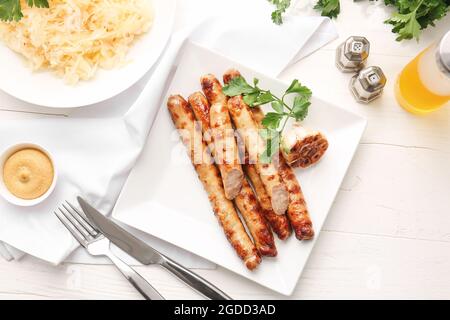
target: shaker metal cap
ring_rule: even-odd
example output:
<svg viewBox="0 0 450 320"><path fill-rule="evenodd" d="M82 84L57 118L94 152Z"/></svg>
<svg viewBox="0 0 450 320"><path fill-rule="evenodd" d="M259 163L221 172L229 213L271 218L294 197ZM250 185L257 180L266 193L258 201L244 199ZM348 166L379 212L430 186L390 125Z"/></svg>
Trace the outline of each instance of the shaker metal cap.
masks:
<svg viewBox="0 0 450 320"><path fill-rule="evenodd" d="M372 66L366 68L362 70L350 80L350 88L354 96L358 102L368 103L381 96L384 87L387 81L387 79L382 70L382 69L376 66Z"/></svg>
<svg viewBox="0 0 450 320"><path fill-rule="evenodd" d="M337 48L336 57L336 64L339 69L344 72L354 72L359 70L364 67L364 65L369 55L370 48L370 44L368 40L364 37L360 36L351 36Z"/></svg>

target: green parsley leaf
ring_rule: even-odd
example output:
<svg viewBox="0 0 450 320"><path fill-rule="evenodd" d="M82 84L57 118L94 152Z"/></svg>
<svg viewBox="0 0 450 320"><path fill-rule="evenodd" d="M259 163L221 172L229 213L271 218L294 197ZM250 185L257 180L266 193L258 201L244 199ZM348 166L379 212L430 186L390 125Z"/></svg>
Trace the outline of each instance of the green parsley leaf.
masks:
<svg viewBox="0 0 450 320"><path fill-rule="evenodd" d="M271 104L272 109L273 109L278 113L283 114L284 112L284 106L280 101L276 100L275 102L274 100Z"/></svg>
<svg viewBox="0 0 450 320"><path fill-rule="evenodd" d="M253 105L253 106L257 106L266 104L274 101L275 100L274 96L269 92L271 91L266 91L268 92L264 92L259 95Z"/></svg>
<svg viewBox="0 0 450 320"><path fill-rule="evenodd" d="M405 25L404 27L399 30L399 34L400 36L396 39L398 40L415 38L418 40L419 38L421 26L418 22L415 17L410 19L409 20Z"/></svg>
<svg viewBox="0 0 450 320"><path fill-rule="evenodd" d="M20 0L0 0L0 21L20 21L23 16L21 7ZM26 0L26 3L31 7L48 8L49 4L47 0Z"/></svg>
<svg viewBox="0 0 450 320"><path fill-rule="evenodd" d="M296 96L294 100L294 105L292 111L293 114L296 121L304 120L307 116L309 107L311 104L309 100L303 96Z"/></svg>
<svg viewBox="0 0 450 320"><path fill-rule="evenodd" d="M279 134L279 132L277 130L265 128L259 131L260 136L265 139L268 140L270 140L277 137Z"/></svg>
<svg viewBox="0 0 450 320"><path fill-rule="evenodd" d="M236 77L231 80L228 84L224 86L222 90L225 95L233 97L239 95L256 93L258 90L249 85L243 77Z"/></svg>
<svg viewBox="0 0 450 320"><path fill-rule="evenodd" d="M340 1L338 0L319 0L315 6L314 9L316 9L320 11L322 16L326 16L332 18L336 18L340 12Z"/></svg>
<svg viewBox="0 0 450 320"><path fill-rule="evenodd" d="M251 107L255 105L254 104L256 101L259 95L259 92L253 92L255 93L251 93L244 96L243 99L244 103L245 103Z"/></svg>
<svg viewBox="0 0 450 320"><path fill-rule="evenodd" d="M49 8L49 4L47 0L26 0L27 4L31 7L36 6L34 7L43 8Z"/></svg>
<svg viewBox="0 0 450 320"><path fill-rule="evenodd" d="M286 90L286 94L297 93L303 95L307 97L311 97L312 93L310 89L305 86L302 86L300 82L296 79L294 79L289 88Z"/></svg>
<svg viewBox="0 0 450 320"><path fill-rule="evenodd" d="M386 24L387 23L394 25L393 31L399 34L396 40L400 41L404 39L410 39L414 38L419 39L420 31L420 25L416 19L416 11L412 12L407 14L394 13L390 19L386 20Z"/></svg>
<svg viewBox="0 0 450 320"><path fill-rule="evenodd" d="M283 23L283 15L289 7L291 5L291 1L289 0L268 0L268 1L276 6L276 10L273 11L271 15L272 20L275 24L280 25Z"/></svg>
<svg viewBox="0 0 450 320"><path fill-rule="evenodd" d="M421 26L422 30L426 28L430 25L434 27L435 23L434 22L441 19L446 16L447 12L450 11L450 0L443 1L445 0L434 0L430 2L433 3L433 6L427 6L427 12L426 16L420 8L418 11L418 16L417 20Z"/></svg>
<svg viewBox="0 0 450 320"><path fill-rule="evenodd" d="M19 21L23 16L21 9L20 1L18 0L0 0L0 20L5 21Z"/></svg>
<svg viewBox="0 0 450 320"><path fill-rule="evenodd" d="M262 130L260 133L262 137L266 140L266 147L264 151L260 154L260 158L259 158L262 163L269 163L271 162L274 155L278 153L280 146L280 134L278 131L270 129L265 129L267 130Z"/></svg>
<svg viewBox="0 0 450 320"><path fill-rule="evenodd" d="M280 25L283 23L282 16L282 12L280 10L276 10L272 12L271 16L273 23L278 24L276 25Z"/></svg>
<svg viewBox="0 0 450 320"><path fill-rule="evenodd" d="M417 41L422 30L428 27L429 25L434 26L436 21L441 19L448 13L450 6L450 1L446 0L385 0L385 4L396 7L397 11L390 18L385 21L385 23L392 25L392 32L397 33L398 34L397 41L413 39L414 37Z"/></svg>
<svg viewBox="0 0 450 320"><path fill-rule="evenodd" d="M276 129L278 128L283 117L283 114L276 113L272 112L268 112L270 113L267 113L262 121L263 126L270 129Z"/></svg>
<svg viewBox="0 0 450 320"><path fill-rule="evenodd" d="M270 139L271 136L270 133L271 130L270 130L266 128L261 130L260 129L259 133L262 138L266 140Z"/></svg>

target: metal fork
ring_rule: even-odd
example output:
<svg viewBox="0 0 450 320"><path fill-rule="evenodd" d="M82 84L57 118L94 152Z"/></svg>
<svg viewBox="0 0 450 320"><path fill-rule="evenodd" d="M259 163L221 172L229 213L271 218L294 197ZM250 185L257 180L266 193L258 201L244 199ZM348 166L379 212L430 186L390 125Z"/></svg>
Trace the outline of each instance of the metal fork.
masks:
<svg viewBox="0 0 450 320"><path fill-rule="evenodd" d="M110 249L110 240L105 237L99 230L89 223L88 219L71 204L67 201L54 212L54 213L63 224L81 245L86 248L89 253L94 256L105 256L109 258L132 285L148 300L165 300L153 286L152 286L139 274L132 268L116 256L113 253Z"/></svg>

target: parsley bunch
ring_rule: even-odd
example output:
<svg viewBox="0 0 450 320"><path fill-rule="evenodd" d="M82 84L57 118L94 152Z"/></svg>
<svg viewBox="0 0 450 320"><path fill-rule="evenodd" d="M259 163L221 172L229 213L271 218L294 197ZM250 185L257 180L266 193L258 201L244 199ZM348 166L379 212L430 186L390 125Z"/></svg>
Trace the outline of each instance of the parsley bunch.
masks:
<svg viewBox="0 0 450 320"><path fill-rule="evenodd" d="M450 5L450 1L440 0L384 0L385 4L395 6L399 12L393 14L391 18L385 21L387 23L393 26L392 32L398 33L397 41L400 41L404 39L419 39L421 30L426 28L430 25L435 26L434 22L444 17L448 12Z"/></svg>
<svg viewBox="0 0 450 320"><path fill-rule="evenodd" d="M267 113L262 121L263 126L267 129L261 131L261 135L266 141L266 149L261 155L261 161L265 162L269 162L279 149L279 142L280 136L290 118L300 121L306 118L310 104L312 93L310 89L303 85L295 78L292 82L281 98L276 96L268 90L261 89L258 85L259 80L255 78L252 85L248 84L243 77L236 77L223 87L223 93L230 97L242 95L245 103L251 107L256 107L270 103L273 111ZM292 105L287 104L285 100L287 96L295 94Z"/></svg>
<svg viewBox="0 0 450 320"><path fill-rule="evenodd" d="M23 17L20 0L0 0L0 21L19 21ZM39 8L48 8L49 4L47 0L26 0L27 5L31 7L35 6Z"/></svg>
<svg viewBox="0 0 450 320"><path fill-rule="evenodd" d="M384 0L385 6L394 6L397 10L385 23L392 25L392 32L398 34L396 41L413 39L414 38L418 40L420 35L421 31L429 26L435 26L435 22L441 19L447 14L450 9L450 0ZM314 8L318 10L322 16L326 16L332 18L336 18L340 12L340 0L318 0ZM277 24L282 24L282 15L290 5L290 0L268 0L276 6L276 10L272 14L272 20ZM369 0L372 1L379 1L377 0Z"/></svg>

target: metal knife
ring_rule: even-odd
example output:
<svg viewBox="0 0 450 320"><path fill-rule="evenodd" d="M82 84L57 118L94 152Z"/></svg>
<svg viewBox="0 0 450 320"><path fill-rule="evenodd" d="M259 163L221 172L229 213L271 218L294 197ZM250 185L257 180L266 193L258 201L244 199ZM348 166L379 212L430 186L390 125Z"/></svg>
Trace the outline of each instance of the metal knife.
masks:
<svg viewBox="0 0 450 320"><path fill-rule="evenodd" d="M89 220L112 242L121 249L140 262L145 265L157 264L163 267L192 288L207 298L214 300L232 300L229 296L213 285L198 275L182 266L176 262L162 254L141 240L137 238L113 221L107 218L80 197L77 197L79 204Z"/></svg>

